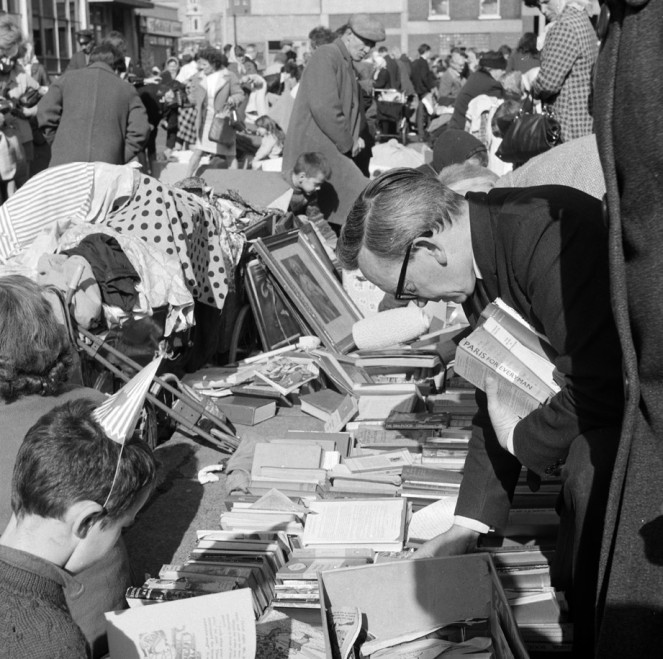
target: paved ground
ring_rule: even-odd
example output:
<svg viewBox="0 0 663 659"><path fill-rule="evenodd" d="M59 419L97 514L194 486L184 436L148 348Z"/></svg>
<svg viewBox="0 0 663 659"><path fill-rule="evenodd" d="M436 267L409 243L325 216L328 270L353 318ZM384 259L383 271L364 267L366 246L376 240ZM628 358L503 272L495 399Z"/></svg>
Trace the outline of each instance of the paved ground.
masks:
<svg viewBox="0 0 663 659"><path fill-rule="evenodd" d="M301 412L298 408L279 408L277 416L254 427L238 427L238 433L243 441L227 467L233 472L229 479L223 474L218 482L201 485L197 479L198 470L206 466L224 461L228 458L215 450L179 433L156 449L156 453L160 466L157 486L155 492L133 526L124 533L136 581L143 582L146 571L155 576L162 564L183 561L194 546L198 529L218 529L220 516L229 487L247 483L248 476L245 470L250 469L254 444L261 438L284 436L288 428L307 430L322 430L322 422Z"/></svg>

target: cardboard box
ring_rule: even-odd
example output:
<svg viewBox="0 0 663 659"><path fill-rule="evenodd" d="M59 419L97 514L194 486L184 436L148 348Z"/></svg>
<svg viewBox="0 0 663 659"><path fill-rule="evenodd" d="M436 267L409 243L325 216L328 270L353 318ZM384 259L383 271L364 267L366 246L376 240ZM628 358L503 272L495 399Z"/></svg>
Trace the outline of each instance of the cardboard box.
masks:
<svg viewBox="0 0 663 659"><path fill-rule="evenodd" d="M489 621L496 659L528 659L528 654L522 641L490 556L484 552L462 556L398 561L318 573L322 621L328 659L335 659L331 649L336 646L330 611L334 608L358 606L371 633L380 639L391 638L445 624L472 618L485 618Z"/></svg>

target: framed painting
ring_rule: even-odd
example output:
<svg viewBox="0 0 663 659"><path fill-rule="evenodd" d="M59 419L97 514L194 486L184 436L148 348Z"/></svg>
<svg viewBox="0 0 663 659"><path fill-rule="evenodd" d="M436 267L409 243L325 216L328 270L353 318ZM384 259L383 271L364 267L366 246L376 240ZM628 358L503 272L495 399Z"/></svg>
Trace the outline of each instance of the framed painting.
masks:
<svg viewBox="0 0 663 659"><path fill-rule="evenodd" d="M352 325L363 317L339 282L329 264L329 259L314 248L310 234L296 230L268 238L255 240L254 247L263 262L276 279L306 322L329 349L342 353L347 353L355 346L352 337Z"/></svg>
<svg viewBox="0 0 663 659"><path fill-rule="evenodd" d="M255 318L258 331L264 351L268 351L288 345L295 344L301 335L300 327L284 302L281 291L269 275L263 263L257 259L253 259L248 263L246 271L246 286L250 306Z"/></svg>

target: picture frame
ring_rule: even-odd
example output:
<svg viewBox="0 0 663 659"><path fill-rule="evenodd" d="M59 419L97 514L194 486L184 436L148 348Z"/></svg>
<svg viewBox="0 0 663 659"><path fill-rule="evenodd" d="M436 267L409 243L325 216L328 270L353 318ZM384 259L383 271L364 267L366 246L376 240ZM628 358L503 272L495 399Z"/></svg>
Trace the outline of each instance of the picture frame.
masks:
<svg viewBox="0 0 663 659"><path fill-rule="evenodd" d="M355 347L352 335L352 326L363 317L336 277L330 260L324 251L313 245L318 238L311 231L296 230L255 241L254 248L267 268L273 275L304 319L328 349L345 354Z"/></svg>
<svg viewBox="0 0 663 659"><path fill-rule="evenodd" d="M253 259L246 265L246 288L250 306L253 313L260 338L264 351L270 351L288 345L296 344L302 334L300 326L293 314L284 302L280 288L274 282L264 264L259 259Z"/></svg>

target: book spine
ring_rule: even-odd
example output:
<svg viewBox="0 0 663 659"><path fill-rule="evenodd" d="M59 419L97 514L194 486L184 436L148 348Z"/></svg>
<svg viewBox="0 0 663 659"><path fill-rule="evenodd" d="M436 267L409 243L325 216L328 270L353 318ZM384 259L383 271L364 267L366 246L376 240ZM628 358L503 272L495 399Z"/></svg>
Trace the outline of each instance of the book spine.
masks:
<svg viewBox="0 0 663 659"><path fill-rule="evenodd" d="M497 376L498 390L498 400L509 407L517 414L521 416L526 416L548 400L549 394L519 366L515 369L503 359L508 355L508 351L498 343L497 345L501 350L497 354L492 347L488 349L484 342L474 341L474 334L461 342L457 349L454 370L460 375L479 388L485 390L486 377L493 374Z"/></svg>
<svg viewBox="0 0 663 659"><path fill-rule="evenodd" d="M202 595L206 593L195 590L177 590L139 587L129 587L125 594L125 599L141 599L159 601L170 601L184 599Z"/></svg>
<svg viewBox="0 0 663 659"><path fill-rule="evenodd" d="M485 319L492 318L503 327L521 343L534 352L542 357L548 359L552 349L547 339L541 338L538 334L521 323L494 303L490 303L481 313L481 317Z"/></svg>
<svg viewBox="0 0 663 659"><path fill-rule="evenodd" d="M434 469L421 467L416 465L403 467L402 480L431 482L460 484L462 477L456 472L451 472L441 469Z"/></svg>
<svg viewBox="0 0 663 659"><path fill-rule="evenodd" d="M549 390L551 396L560 391L559 385L553 380L554 365L547 357L543 357L523 344L505 328L497 322L495 318L492 317L485 320L482 326L483 329L492 336L516 357L524 366L532 371L546 386Z"/></svg>

